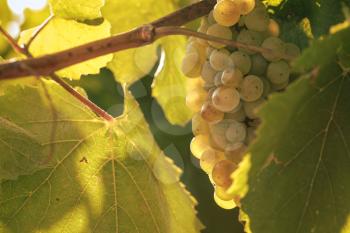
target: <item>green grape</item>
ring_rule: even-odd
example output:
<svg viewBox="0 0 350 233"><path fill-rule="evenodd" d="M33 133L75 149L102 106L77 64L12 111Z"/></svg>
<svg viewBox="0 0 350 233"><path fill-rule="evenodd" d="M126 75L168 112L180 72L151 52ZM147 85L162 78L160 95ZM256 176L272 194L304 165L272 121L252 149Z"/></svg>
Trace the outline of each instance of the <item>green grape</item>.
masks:
<svg viewBox="0 0 350 233"><path fill-rule="evenodd" d="M222 80L221 82L221 78L223 73L222 71L220 72L218 72L214 78L214 83L216 87L219 87L223 85Z"/></svg>
<svg viewBox="0 0 350 233"><path fill-rule="evenodd" d="M255 5L255 0L235 0L235 2L237 2L240 7L241 13L243 15L249 14L254 8L256 4Z"/></svg>
<svg viewBox="0 0 350 233"><path fill-rule="evenodd" d="M195 90L188 93L186 97L186 105L192 110L196 112L198 112L200 111L203 104L206 101L207 97L207 93L206 93L203 88L202 90Z"/></svg>
<svg viewBox="0 0 350 233"><path fill-rule="evenodd" d="M230 58L230 53L226 50L214 50L210 55L209 61L213 69L217 71L222 71L228 67L232 66L232 61Z"/></svg>
<svg viewBox="0 0 350 233"><path fill-rule="evenodd" d="M208 149L202 153L202 155L200 159L200 165L201 169L207 173L211 173L216 163L224 159L225 159L225 157L223 153L215 150L213 149Z"/></svg>
<svg viewBox="0 0 350 233"><path fill-rule="evenodd" d="M214 79L216 74L217 74L217 71L212 68L210 64L210 62L206 61L203 65L202 67L201 74L202 79L207 83L214 83Z"/></svg>
<svg viewBox="0 0 350 233"><path fill-rule="evenodd" d="M212 171L212 176L213 180L215 183L217 185L224 188L227 188L232 184L231 175L237 168L237 165L232 162L228 160L222 160L215 164L215 165Z"/></svg>
<svg viewBox="0 0 350 233"><path fill-rule="evenodd" d="M250 71L252 64L251 60L249 55L241 51L237 51L233 53L232 52L231 56L230 56L233 62L233 65L241 71L243 75L247 74Z"/></svg>
<svg viewBox="0 0 350 233"><path fill-rule="evenodd" d="M251 61L252 65L250 70L250 74L260 76L262 76L266 74L267 66L268 68L268 63L266 59L260 54L255 54L251 56Z"/></svg>
<svg viewBox="0 0 350 233"><path fill-rule="evenodd" d="M224 117L224 113L218 110L214 107L212 103L208 102L207 102L203 104L201 111L201 115L204 120L210 123L215 123L221 121Z"/></svg>
<svg viewBox="0 0 350 233"><path fill-rule="evenodd" d="M248 30L242 30L238 36L237 39L238 42L243 43L249 45L256 46L260 46L262 42L263 38L261 34L258 32L256 32ZM243 48L239 48L239 52L240 51L244 52L250 55L254 54L257 52L247 49Z"/></svg>
<svg viewBox="0 0 350 233"><path fill-rule="evenodd" d="M193 116L192 121L192 131L195 136L202 134L209 134L209 127L207 122L203 119L199 113L197 113Z"/></svg>
<svg viewBox="0 0 350 233"><path fill-rule="evenodd" d="M233 200L234 196L232 194L228 194L225 189L219 186L216 186L215 189L215 193L216 195L220 200L227 201Z"/></svg>
<svg viewBox="0 0 350 233"><path fill-rule="evenodd" d="M215 36L224 39L231 40L232 38L232 32L229 28L218 24L214 24L210 26L207 31L207 35ZM214 42L209 41L208 43L212 46L216 48L221 48L225 47L225 45L220 43Z"/></svg>
<svg viewBox="0 0 350 233"><path fill-rule="evenodd" d="M225 117L223 117L227 120L234 120L240 122L244 122L246 118L246 116L244 110L242 106L242 104L240 104L235 111L230 111L232 112L225 113Z"/></svg>
<svg viewBox="0 0 350 233"><path fill-rule="evenodd" d="M247 102L243 103L243 108L245 113L247 117L251 119L255 119L258 118L257 113L258 108L265 102L265 99L261 98L259 100L252 102Z"/></svg>
<svg viewBox="0 0 350 233"><path fill-rule="evenodd" d="M262 47L273 51L271 52L266 52L262 54L267 60L272 62L277 61L279 61L282 57L284 53L285 47L284 42L280 39L276 37L269 37L265 39L262 44Z"/></svg>
<svg viewBox="0 0 350 233"><path fill-rule="evenodd" d="M201 67L198 53L188 53L190 54L186 54L185 58L183 60L182 64L181 69L184 75L188 76L186 77L194 78L199 76L200 74Z"/></svg>
<svg viewBox="0 0 350 233"><path fill-rule="evenodd" d="M229 141L232 143L242 142L245 140L246 136L246 125L237 121L232 121L227 129L225 134L228 141Z"/></svg>
<svg viewBox="0 0 350 233"><path fill-rule="evenodd" d="M243 80L243 75L241 71L239 69L230 67L230 68L225 69L222 74L221 79L222 84L228 87L232 87L236 88L240 86L240 85Z"/></svg>
<svg viewBox="0 0 350 233"><path fill-rule="evenodd" d="M291 59L295 59L299 57L301 53L300 49L299 48L299 47L292 43L285 43L285 54L291 57L293 58Z"/></svg>
<svg viewBox="0 0 350 233"><path fill-rule="evenodd" d="M258 76L252 75L248 75L250 76L246 76L243 81L241 87L241 93L240 91L241 97L242 99L247 102L252 102L258 100L263 94L264 89L263 82Z"/></svg>
<svg viewBox="0 0 350 233"><path fill-rule="evenodd" d="M225 153L225 157L237 165L241 162L247 150L247 146L243 143L239 142L240 143L231 144L226 147Z"/></svg>
<svg viewBox="0 0 350 233"><path fill-rule="evenodd" d="M214 92L212 98L212 100L214 107L220 111L225 112L229 112L235 109L240 103L240 97L239 93L235 88L223 87L218 87Z"/></svg>
<svg viewBox="0 0 350 233"><path fill-rule="evenodd" d="M214 200L216 204L220 207L224 209L231 210L229 209L233 209L238 206L236 204L233 200L226 201L219 198L215 192L214 195Z"/></svg>
<svg viewBox="0 0 350 233"><path fill-rule="evenodd" d="M205 62L206 58L206 48L209 47L198 42L198 40L193 40L195 41L191 41L187 46L186 51L187 54L193 53L197 53L198 54L200 63L203 64Z"/></svg>
<svg viewBox="0 0 350 233"><path fill-rule="evenodd" d="M217 23L224 26L229 27L233 26L234 25L239 21L240 17L240 6L235 2L237 1L225 0L220 0L222 1L218 1L214 8L213 12L213 16Z"/></svg>
<svg viewBox="0 0 350 233"><path fill-rule="evenodd" d="M200 156L201 158L203 152L209 149L210 149L209 142L209 140L208 135L206 135L200 134L202 135L197 135L197 136L193 138L190 144L190 149L192 153L196 158L200 159Z"/></svg>
<svg viewBox="0 0 350 233"><path fill-rule="evenodd" d="M289 81L290 72L290 68L287 62L283 61L276 61L278 62L273 62L269 64L267 71L267 77L271 82L274 85L278 85L283 84Z"/></svg>
<svg viewBox="0 0 350 233"><path fill-rule="evenodd" d="M224 151L228 143L225 134L226 131L228 126L228 122L224 121L217 122L219 123L209 125L210 137L210 143L212 147L218 150L223 151Z"/></svg>
<svg viewBox="0 0 350 233"><path fill-rule="evenodd" d="M267 30L270 21L268 13L265 8L255 8L254 10L245 16L245 23L246 27L250 30L261 32L263 32Z"/></svg>

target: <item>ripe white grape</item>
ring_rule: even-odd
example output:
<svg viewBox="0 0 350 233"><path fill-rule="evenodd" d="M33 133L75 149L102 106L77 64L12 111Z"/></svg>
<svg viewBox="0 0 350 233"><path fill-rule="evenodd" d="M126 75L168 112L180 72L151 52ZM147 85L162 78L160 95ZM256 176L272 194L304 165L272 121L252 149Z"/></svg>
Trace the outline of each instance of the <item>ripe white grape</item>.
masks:
<svg viewBox="0 0 350 233"><path fill-rule="evenodd" d="M224 117L224 113L216 109L211 102L207 102L203 104L201 111L201 115L204 120L210 123L215 123L221 121Z"/></svg>
<svg viewBox="0 0 350 233"><path fill-rule="evenodd" d="M228 126L228 122L224 121L220 121L219 123L209 125L210 137L210 142L212 147L220 151L224 151L226 147L229 142L227 140L225 134L226 131Z"/></svg>
<svg viewBox="0 0 350 233"><path fill-rule="evenodd" d="M210 62L206 61L203 65L202 67L201 74L202 79L207 83L214 83L214 78L217 72L217 71L212 68L210 64Z"/></svg>
<svg viewBox="0 0 350 233"><path fill-rule="evenodd" d="M198 135L192 139L190 146L190 149L192 153L196 158L200 159L201 156L203 152L209 149L210 149L209 142L209 140L208 135L206 135L200 134L202 135Z"/></svg>
<svg viewBox="0 0 350 233"><path fill-rule="evenodd" d="M237 121L232 121L227 129L225 134L228 141L229 141L232 143L242 142L245 140L246 136L246 125Z"/></svg>
<svg viewBox="0 0 350 233"><path fill-rule="evenodd" d="M276 37L268 37L263 41L262 46L264 48L271 50L271 52L269 52L263 53L263 56L269 61L273 61L271 62L278 61L282 58L285 48L285 46L282 40Z"/></svg>
<svg viewBox="0 0 350 233"><path fill-rule="evenodd" d="M216 186L215 189L215 193L216 195L220 200L227 201L233 200L234 196L233 195L226 192L226 189L223 188L219 186Z"/></svg>
<svg viewBox="0 0 350 233"><path fill-rule="evenodd" d="M251 12L254 8L256 4L255 5L255 0L235 0L235 2L237 2L239 4L242 16L243 15L245 15Z"/></svg>
<svg viewBox="0 0 350 233"><path fill-rule="evenodd" d="M224 209L228 209L227 210L233 209L237 206L233 200L226 201L219 198L216 194L215 192L214 194L214 200L216 204L220 207Z"/></svg>
<svg viewBox="0 0 350 233"><path fill-rule="evenodd" d="M212 68L217 71L222 71L228 67L232 66L232 60L230 59L230 55L228 51L226 50L215 50L211 53L210 58L210 63Z"/></svg>
<svg viewBox="0 0 350 233"><path fill-rule="evenodd" d="M208 134L209 132L209 127L207 122L203 119L199 113L197 113L193 116L192 121L192 131L195 136L202 134Z"/></svg>
<svg viewBox="0 0 350 233"><path fill-rule="evenodd" d="M196 112L200 111L203 104L206 101L207 97L207 93L206 93L203 88L202 90L197 90L189 92L186 97L186 105L192 110Z"/></svg>
<svg viewBox="0 0 350 233"><path fill-rule="evenodd" d="M198 54L200 63L203 64L206 59L206 50L208 46L202 44L196 39L188 44L186 49L186 53L188 54L192 53L196 53Z"/></svg>
<svg viewBox="0 0 350 233"><path fill-rule="evenodd" d="M228 87L232 87L236 88L240 86L240 85L243 80L243 75L241 71L239 69L230 67L230 68L225 69L222 74L221 79L222 84Z"/></svg>
<svg viewBox="0 0 350 233"><path fill-rule="evenodd" d="M192 78L197 77L200 75L200 70L201 68L200 61L198 53L188 53L190 54L186 54L185 58L183 59L182 66L181 66L183 74L187 76Z"/></svg>
<svg viewBox="0 0 350 233"><path fill-rule="evenodd" d="M293 58L294 59L300 56L301 52L299 48L299 47L292 43L285 43L285 54Z"/></svg>
<svg viewBox="0 0 350 233"><path fill-rule="evenodd" d="M280 35L280 29L279 25L274 19L270 19L269 22L267 30L267 34L268 36L277 37Z"/></svg>
<svg viewBox="0 0 350 233"><path fill-rule="evenodd" d="M239 142L240 143L231 144L226 147L225 154L226 158L231 161L238 165L242 160L247 150L247 146L243 143Z"/></svg>
<svg viewBox="0 0 350 233"><path fill-rule="evenodd" d="M267 77L271 82L271 83L275 85L279 85L285 83L289 81L290 72L290 68L287 62L280 60L282 61L273 62L269 64L267 71Z"/></svg>
<svg viewBox="0 0 350 233"><path fill-rule="evenodd" d="M235 109L240 103L240 97L239 93L235 88L223 87L218 87L214 92L212 98L212 100L214 107L223 112L229 112Z"/></svg>
<svg viewBox="0 0 350 233"><path fill-rule="evenodd" d="M217 3L214 8L213 13L214 18L218 24L229 27L234 25L239 21L240 17L240 6L235 2L237 1L227 0L222 0L218 2Z"/></svg>
<svg viewBox="0 0 350 233"><path fill-rule="evenodd" d="M255 54L251 56L251 60L252 66L251 64L250 74L259 76L263 76L266 74L267 66L268 68L268 63L264 57L260 54Z"/></svg>
<svg viewBox="0 0 350 233"><path fill-rule="evenodd" d="M232 32L229 28L218 24L214 24L210 26L207 31L207 35L215 36L224 39L231 40L232 38ZM225 45L220 43L214 42L209 41L208 43L212 46L216 48L221 48L225 47Z"/></svg>
<svg viewBox="0 0 350 233"><path fill-rule="evenodd" d="M265 8L255 8L254 10L245 16L245 23L246 27L250 30L261 32L266 31L268 27L269 23L269 16Z"/></svg>
<svg viewBox="0 0 350 233"><path fill-rule="evenodd" d="M238 42L243 43L249 45L256 46L260 46L262 42L263 39L261 34L260 33L249 30L242 30L238 36L237 39ZM246 53L250 55L253 54L257 53L256 52L248 49L240 48L238 50Z"/></svg>
<svg viewBox="0 0 350 233"><path fill-rule="evenodd" d="M213 180L215 183L217 185L224 188L228 188L232 183L231 174L237 169L237 165L232 162L228 160L222 160L215 164L215 165L212 171L212 176Z"/></svg>
<svg viewBox="0 0 350 233"><path fill-rule="evenodd" d="M221 78L223 73L222 71L220 72L218 72L214 78L214 83L216 87L219 87L223 85L222 80L221 82Z"/></svg>
<svg viewBox="0 0 350 233"><path fill-rule="evenodd" d="M238 68L242 73L244 75L248 73L249 73L250 69L251 69L252 63L249 55L241 51L237 51L233 53L232 52L231 56L230 56L232 60L235 67L236 68Z"/></svg>
<svg viewBox="0 0 350 233"><path fill-rule="evenodd" d="M257 113L258 108L265 102L265 99L261 98L259 100L252 102L245 102L243 105L243 107L247 117L251 119L255 119L258 118Z"/></svg>
<svg viewBox="0 0 350 233"><path fill-rule="evenodd" d="M224 118L227 120L234 120L240 122L244 122L246 118L246 116L244 110L242 106L242 104L240 104L240 105L237 109L237 110L233 112L234 111L226 113Z"/></svg>
<svg viewBox="0 0 350 233"><path fill-rule="evenodd" d="M242 99L247 102L252 102L257 100L263 95L264 87L263 82L258 76L252 75L248 75L250 76L246 76L243 81L241 87L241 93L240 91L241 97Z"/></svg>
<svg viewBox="0 0 350 233"><path fill-rule="evenodd" d="M201 169L205 171L207 173L211 173L215 164L224 159L225 159L225 157L223 153L215 150L213 149L208 149L202 153L202 155L200 159L200 165Z"/></svg>

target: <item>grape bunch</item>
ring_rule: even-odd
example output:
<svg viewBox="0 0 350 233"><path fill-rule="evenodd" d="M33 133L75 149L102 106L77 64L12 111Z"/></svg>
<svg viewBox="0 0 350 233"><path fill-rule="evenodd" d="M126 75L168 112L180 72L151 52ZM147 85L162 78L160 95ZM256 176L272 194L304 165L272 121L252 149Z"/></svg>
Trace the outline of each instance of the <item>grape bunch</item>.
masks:
<svg viewBox="0 0 350 233"><path fill-rule="evenodd" d="M207 173L215 189L214 199L219 206L226 209L234 208L236 204L233 196L226 191L232 185L231 175L237 168L245 153L248 146L255 137L255 132L260 122L256 112L259 107L267 100L269 94L276 91L283 91L288 85L290 81L290 61L282 58L288 57L292 59L300 55L300 50L295 44L283 42L279 37L280 32L278 23L270 17L264 5L258 0L219 0L210 14L202 19L198 32L213 36L267 49L261 53L245 48L235 49L216 42L207 41L202 39L191 37L188 43L186 53L182 65L182 72L189 78L188 93L186 100L187 106L196 112L192 120L192 129L195 136L191 142L190 148L193 155L200 160L201 169Z"/></svg>

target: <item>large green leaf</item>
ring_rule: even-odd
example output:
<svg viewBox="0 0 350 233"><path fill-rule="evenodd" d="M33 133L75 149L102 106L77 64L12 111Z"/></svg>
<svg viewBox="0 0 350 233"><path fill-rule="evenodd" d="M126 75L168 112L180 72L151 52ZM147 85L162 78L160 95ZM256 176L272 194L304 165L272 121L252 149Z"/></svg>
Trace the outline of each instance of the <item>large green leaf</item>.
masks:
<svg viewBox="0 0 350 233"><path fill-rule="evenodd" d="M168 161L156 144L137 103L130 94L126 93L125 110L124 115L110 123L101 120L58 86L46 81L46 89L41 86L35 87L13 87L4 96L0 97L0 115L18 125L32 134L47 150L54 144L54 153L46 167L29 176L21 176L17 180L2 182L0 197L0 233L31 232L64 232L85 233L89 232L170 233L197 233L201 226L195 216L192 199L186 192L179 180L179 172L172 163ZM50 136L53 125L55 130L54 139ZM52 115L52 108L56 109L56 115Z"/></svg>
<svg viewBox="0 0 350 233"><path fill-rule="evenodd" d="M186 42L184 37L169 37L148 46L116 53L113 59L108 65L115 75L118 82L131 84L150 73L150 72L158 60L157 49L159 45L164 51L164 57L162 70L156 76L153 86L154 90L153 94L163 108L166 116L171 123L184 125L190 118L192 114L185 104L186 78L181 72L178 65L182 58L181 54L184 52ZM161 1L147 0L141 1L137 0L119 1L107 0L105 5L102 10L104 17L111 22L113 34L121 33L150 22L176 10L177 6L173 1ZM178 100L176 105L170 104L169 100L174 100Z"/></svg>
<svg viewBox="0 0 350 233"><path fill-rule="evenodd" d="M58 18L53 18L50 22L39 34L34 40L30 47L30 52L35 56L45 55L56 52L75 47L79 45L110 36L110 24L106 21L99 25L89 25L77 22L73 20L69 20ZM72 79L79 79L81 75L100 73L100 68L105 67L108 62L112 59L112 55L105 55L64 69L57 72L58 75L64 77ZM35 29L35 28L21 32L20 44L26 43L32 35Z"/></svg>
<svg viewBox="0 0 350 233"><path fill-rule="evenodd" d="M101 9L104 4L104 0L73 0L75 1L67 0L49 0L52 12L56 15L63 18L70 19L85 20L89 20L101 17Z"/></svg>
<svg viewBox="0 0 350 233"><path fill-rule="evenodd" d="M0 0L0 25L7 30L10 25L10 23L14 18L13 14L12 13L9 8L6 0ZM0 55L9 45L6 40L1 34L0 37Z"/></svg>
<svg viewBox="0 0 350 233"><path fill-rule="evenodd" d="M350 75L342 71L337 62L336 57L330 54L332 59L324 63L319 70L301 78L289 87L285 93L274 94L260 112L263 123L258 132L258 138L249 150L250 155L243 164L240 174L234 173L233 178L247 180L246 186L240 182L230 190L245 198L242 201L242 209L249 217L250 230L254 233L302 233L306 232L329 233L350 233L350 227L350 148L350 126L347 121L350 117ZM329 47L324 45L341 34L335 34L312 48L327 57ZM299 61L311 59L311 63L317 64L317 58L309 51L303 55ZM333 44L335 51L340 44ZM341 45L349 41L339 41Z"/></svg>
<svg viewBox="0 0 350 233"><path fill-rule="evenodd" d="M29 132L15 124L9 121L4 118L0 117L0 152L1 150L0 159L0 183L2 179L3 180L16 179L20 175L30 174L35 171L39 169L42 164L45 160L45 158L41 152L41 146L39 142L35 140L35 137Z"/></svg>

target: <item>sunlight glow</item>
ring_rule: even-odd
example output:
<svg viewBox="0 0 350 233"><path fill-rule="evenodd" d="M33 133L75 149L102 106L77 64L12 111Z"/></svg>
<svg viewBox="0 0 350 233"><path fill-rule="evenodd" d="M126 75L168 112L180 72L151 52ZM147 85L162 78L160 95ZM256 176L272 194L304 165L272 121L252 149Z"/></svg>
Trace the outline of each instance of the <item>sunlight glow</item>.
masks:
<svg viewBox="0 0 350 233"><path fill-rule="evenodd" d="M23 14L24 9L29 8L33 10L39 10L43 9L46 5L47 4L47 0L7 0L9 6L13 13L19 15Z"/></svg>

